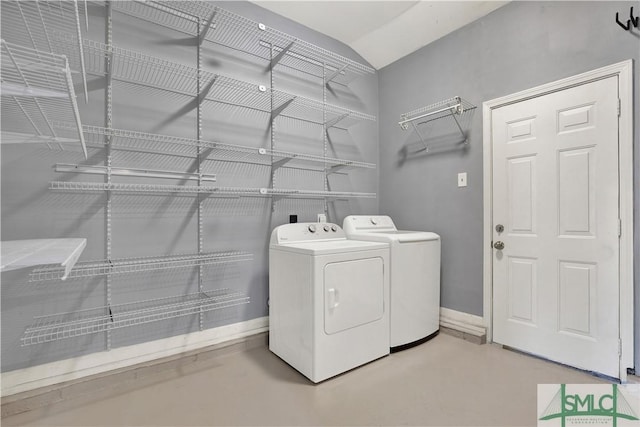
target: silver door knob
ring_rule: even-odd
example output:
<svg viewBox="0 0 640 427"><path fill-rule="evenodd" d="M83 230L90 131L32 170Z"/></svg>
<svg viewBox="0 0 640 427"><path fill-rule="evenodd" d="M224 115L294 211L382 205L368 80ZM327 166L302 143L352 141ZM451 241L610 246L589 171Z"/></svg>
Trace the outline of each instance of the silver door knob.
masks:
<svg viewBox="0 0 640 427"><path fill-rule="evenodd" d="M503 250L505 246L503 241L496 241L493 246L494 246L495 249L499 250Z"/></svg>

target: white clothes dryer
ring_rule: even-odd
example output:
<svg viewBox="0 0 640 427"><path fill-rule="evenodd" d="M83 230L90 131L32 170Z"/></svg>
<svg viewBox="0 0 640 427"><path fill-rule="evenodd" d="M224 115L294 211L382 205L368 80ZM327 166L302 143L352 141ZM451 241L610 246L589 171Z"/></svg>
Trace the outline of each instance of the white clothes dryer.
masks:
<svg viewBox="0 0 640 427"><path fill-rule="evenodd" d="M431 232L413 231L398 231L390 216L372 216L352 215L345 218L343 223L344 231L349 239L383 242L390 243L390 343L392 352L404 349L424 342L436 335L439 330L441 242L439 235Z"/></svg>
<svg viewBox="0 0 640 427"><path fill-rule="evenodd" d="M339 225L328 223L295 223L278 226L272 232L269 255L269 349L312 381L319 382L389 354L389 244L382 242L363 242L347 239Z"/></svg>

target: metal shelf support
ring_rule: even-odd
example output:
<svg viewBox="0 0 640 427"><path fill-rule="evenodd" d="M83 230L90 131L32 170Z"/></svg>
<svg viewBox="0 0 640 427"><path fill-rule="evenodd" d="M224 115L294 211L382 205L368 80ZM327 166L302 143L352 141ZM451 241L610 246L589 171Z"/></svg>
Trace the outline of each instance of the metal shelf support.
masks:
<svg viewBox="0 0 640 427"><path fill-rule="evenodd" d="M349 64L344 64L341 68L337 69L331 74L327 77L326 76L326 80L325 85L330 83L332 81L337 77L344 73L347 68L348 68Z"/></svg>
<svg viewBox="0 0 640 427"><path fill-rule="evenodd" d="M271 61L271 67L275 67L283 58L295 44L295 41L292 41L292 42L282 49Z"/></svg>
<svg viewBox="0 0 640 427"><path fill-rule="evenodd" d="M347 112L332 119L326 122L325 125L326 128L332 128L344 119L350 116L350 112Z"/></svg>
<svg viewBox="0 0 640 427"><path fill-rule="evenodd" d="M215 9L211 14L208 20L207 19L204 25L200 25L200 28L198 38L198 46L201 46L202 44L205 40L210 28L211 28L214 20L216 16L217 12Z"/></svg>

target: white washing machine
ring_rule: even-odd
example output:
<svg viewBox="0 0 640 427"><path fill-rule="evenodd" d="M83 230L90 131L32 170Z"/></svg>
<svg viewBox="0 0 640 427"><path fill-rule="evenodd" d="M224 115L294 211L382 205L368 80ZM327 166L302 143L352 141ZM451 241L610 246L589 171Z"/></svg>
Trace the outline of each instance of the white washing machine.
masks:
<svg viewBox="0 0 640 427"><path fill-rule="evenodd" d="M389 244L382 242L366 242L348 240L339 225L328 223L294 223L276 227L271 236L269 258L269 349L313 382L319 382L389 354Z"/></svg>
<svg viewBox="0 0 640 427"><path fill-rule="evenodd" d="M392 351L401 350L421 343L436 335L439 329L440 293L440 272L441 244L439 235L430 232L412 231L398 231L390 216L366 216L354 215L345 217L343 224L344 230L349 239L385 242L390 243L390 303L390 343Z"/></svg>

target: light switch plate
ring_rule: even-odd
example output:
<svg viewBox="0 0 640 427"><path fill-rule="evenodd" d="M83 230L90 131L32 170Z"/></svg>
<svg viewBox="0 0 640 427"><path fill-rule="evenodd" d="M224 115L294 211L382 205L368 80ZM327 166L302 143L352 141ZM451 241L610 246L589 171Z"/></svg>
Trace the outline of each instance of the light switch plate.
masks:
<svg viewBox="0 0 640 427"><path fill-rule="evenodd" d="M458 173L458 187L466 187L467 185L467 173L465 172L461 172L463 173Z"/></svg>

